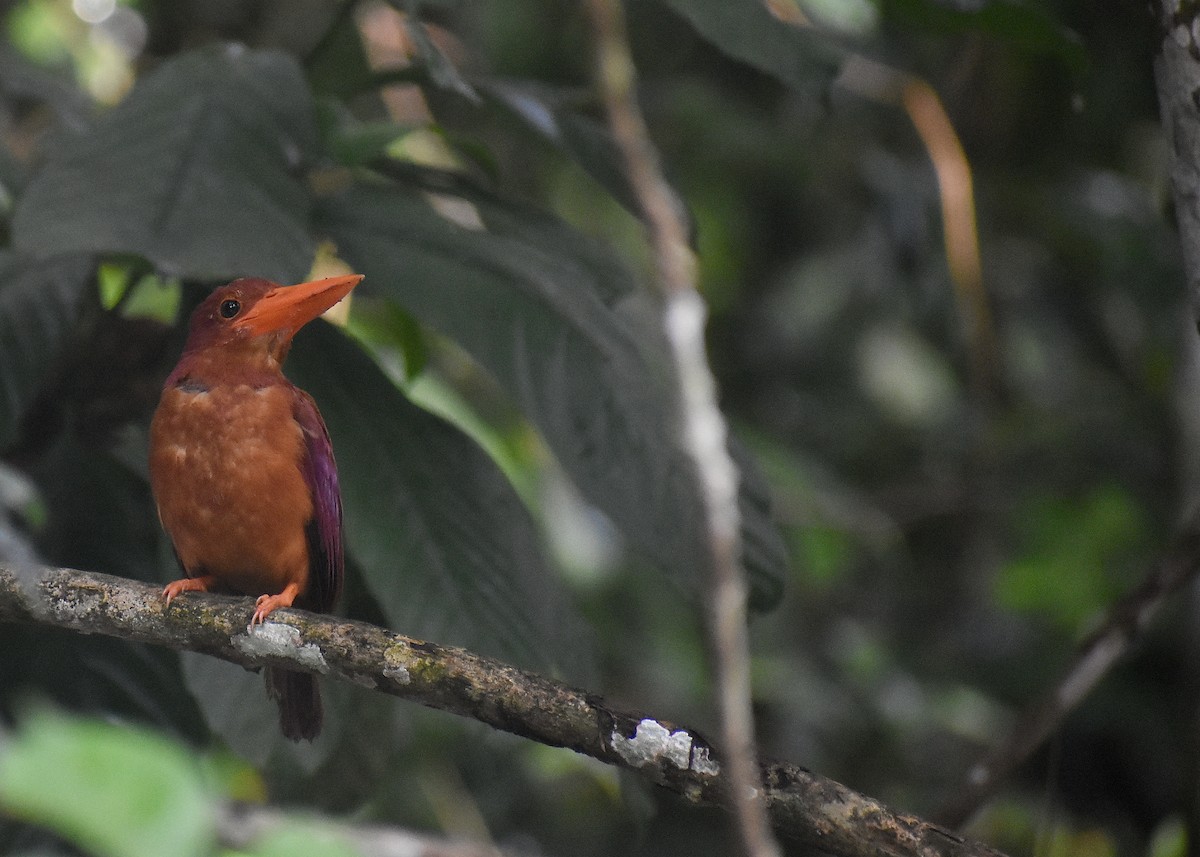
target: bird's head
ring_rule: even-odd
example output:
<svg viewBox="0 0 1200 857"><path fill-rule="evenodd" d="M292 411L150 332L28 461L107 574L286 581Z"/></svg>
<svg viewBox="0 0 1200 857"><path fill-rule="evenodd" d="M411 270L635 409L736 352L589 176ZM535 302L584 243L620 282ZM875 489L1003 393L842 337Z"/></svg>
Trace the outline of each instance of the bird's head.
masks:
<svg viewBox="0 0 1200 857"><path fill-rule="evenodd" d="M354 274L327 278L286 287L261 278L239 278L217 289L197 306L190 318L187 341L177 374L186 366L198 368L197 364L214 363L247 370L279 370L296 332L342 299L363 279L362 275Z"/></svg>

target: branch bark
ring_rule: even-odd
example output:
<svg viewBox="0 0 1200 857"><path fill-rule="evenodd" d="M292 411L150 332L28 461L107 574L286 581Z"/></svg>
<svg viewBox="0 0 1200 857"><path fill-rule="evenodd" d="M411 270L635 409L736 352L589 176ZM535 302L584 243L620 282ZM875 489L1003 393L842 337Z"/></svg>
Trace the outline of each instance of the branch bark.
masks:
<svg viewBox="0 0 1200 857"><path fill-rule="evenodd" d="M369 624L292 610L277 610L263 626L248 631L251 600L229 596L188 594L165 607L156 586L96 573L46 567L16 570L0 563L0 621L35 623L209 654L251 669L274 664L352 683L486 723L491 726L551 746L566 747L612 765L632 770L696 805L725 806L728 783L722 761L698 732L662 719L610 707L598 696L461 649L422 642ZM1000 857L999 852L914 816L896 813L874 799L790 763L760 762L764 799L774 828L784 836L845 857Z"/></svg>
<svg viewBox="0 0 1200 857"><path fill-rule="evenodd" d="M1189 292L1193 303L1193 322L1200 313L1200 97L1200 6L1179 0L1158 0L1152 5L1162 36L1154 63L1155 78L1165 136L1171 152L1172 165L1171 174L1177 222Z"/></svg>

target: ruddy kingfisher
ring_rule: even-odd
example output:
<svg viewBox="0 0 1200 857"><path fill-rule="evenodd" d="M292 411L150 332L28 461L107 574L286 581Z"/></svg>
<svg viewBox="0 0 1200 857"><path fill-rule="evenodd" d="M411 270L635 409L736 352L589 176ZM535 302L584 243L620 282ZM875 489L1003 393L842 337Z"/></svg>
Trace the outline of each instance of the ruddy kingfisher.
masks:
<svg viewBox="0 0 1200 857"><path fill-rule="evenodd" d="M341 501L332 445L325 425L312 398L285 378L281 370L295 332L346 296L363 277L349 274L286 287L257 278L238 279L213 291L193 312L182 357L166 381L151 425L149 452L150 481L160 518L186 576L167 585L162 594L167 603L186 592L220 591L258 596L249 625L261 624L273 610L292 606L327 613L341 592L344 570ZM269 695L279 703L281 732L291 740L314 739L322 726L322 705L314 675L269 667L264 671Z"/></svg>

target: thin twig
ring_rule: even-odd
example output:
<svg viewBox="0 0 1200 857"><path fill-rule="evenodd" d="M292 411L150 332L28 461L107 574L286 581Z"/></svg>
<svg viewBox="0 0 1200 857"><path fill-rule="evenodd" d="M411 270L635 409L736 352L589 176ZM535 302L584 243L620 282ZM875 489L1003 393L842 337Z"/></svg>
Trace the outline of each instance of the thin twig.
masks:
<svg viewBox="0 0 1200 857"><path fill-rule="evenodd" d="M731 797L743 846L749 857L773 857L780 852L771 834L758 771L754 768L755 747L752 711L745 574L740 564L738 475L727 448L727 426L716 402L715 385L705 354L704 329L707 308L695 287L695 266L678 200L664 177L635 96L636 73L629 50L621 0L589 0L597 42L597 79L614 137L623 157L648 228L665 300L664 323L679 383L684 445L694 462L706 510L711 568L710 632L722 742L730 772Z"/></svg>
<svg viewBox="0 0 1200 857"><path fill-rule="evenodd" d="M250 668L272 665L313 673L473 719L550 746L565 747L638 774L697 805L727 806L728 776L722 760L696 731L653 716L613 709L598 696L461 649L421 642L372 625L288 609L274 612L268 622L249 633L246 626L253 609L253 599L190 593L164 607L159 587L96 573L39 567L33 586L20 586L10 568L0 564L0 621L30 622L208 654ZM935 857L1001 857L996 851L916 817L900 814L838 783L789 763L759 762L764 778L763 794L772 822L781 835L845 857Z"/></svg>
<svg viewBox="0 0 1200 857"><path fill-rule="evenodd" d="M283 832L302 838L312 846L310 854L327 849L339 853L348 851L361 857L486 857L521 857L520 852L471 842L459 842L393 827L378 825L352 825L322 817L281 812L274 809L242 804L233 804L221 808L216 817L217 838L221 845L239 852L251 851Z"/></svg>
<svg viewBox="0 0 1200 857"><path fill-rule="evenodd" d="M1200 569L1200 533L1189 531L1180 537L1139 586L1114 605L1103 624L1080 645L1073 660L1055 686L1026 710L1008 736L969 769L966 779L950 802L936 815L951 826L961 826L994 791L998 785L1029 758L1103 678L1115 663L1141 635L1170 596L1195 577Z"/></svg>

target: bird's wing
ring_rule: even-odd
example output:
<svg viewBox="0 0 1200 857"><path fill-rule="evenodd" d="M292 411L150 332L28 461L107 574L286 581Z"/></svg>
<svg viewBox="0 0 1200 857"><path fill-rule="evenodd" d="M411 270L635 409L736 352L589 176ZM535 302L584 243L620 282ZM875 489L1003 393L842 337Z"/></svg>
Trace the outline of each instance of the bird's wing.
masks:
<svg viewBox="0 0 1200 857"><path fill-rule="evenodd" d="M342 513L338 479L332 446L327 429L312 398L301 390L295 389L293 415L303 430L306 454L300 466L313 500L313 517L306 527L310 561L310 580L307 600L311 609L321 612L329 611L341 592L344 572Z"/></svg>

